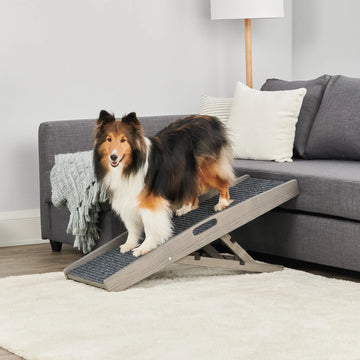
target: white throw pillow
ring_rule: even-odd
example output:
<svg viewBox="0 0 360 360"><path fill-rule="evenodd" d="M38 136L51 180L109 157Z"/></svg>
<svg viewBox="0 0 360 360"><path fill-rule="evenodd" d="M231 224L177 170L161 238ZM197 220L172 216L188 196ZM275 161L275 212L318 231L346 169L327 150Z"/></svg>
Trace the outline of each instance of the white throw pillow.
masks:
<svg viewBox="0 0 360 360"><path fill-rule="evenodd" d="M230 115L230 112L233 100L232 98L222 98L203 95L201 99L200 114L205 115L216 116L225 124L227 123Z"/></svg>
<svg viewBox="0 0 360 360"><path fill-rule="evenodd" d="M292 153L295 135L295 129L299 114L306 91L305 87L293 90L275 91L261 91L252 89L237 81L233 102L229 119L228 126L233 143L234 154L235 158L259 160L274 160L278 162L292 161Z"/></svg>

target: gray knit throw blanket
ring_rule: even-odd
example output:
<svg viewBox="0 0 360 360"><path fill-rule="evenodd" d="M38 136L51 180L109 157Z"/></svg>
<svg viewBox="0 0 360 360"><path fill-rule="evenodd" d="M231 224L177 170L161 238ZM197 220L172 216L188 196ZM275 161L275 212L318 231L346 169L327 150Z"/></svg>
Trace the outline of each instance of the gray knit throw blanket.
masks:
<svg viewBox="0 0 360 360"><path fill-rule="evenodd" d="M75 235L74 247L78 247L85 254L91 251L99 238L97 224L100 208L100 203L107 201L107 195L96 180L94 172L93 161L93 151L81 152L55 155L55 163L51 171L50 176L52 192L52 202L56 207L67 206L70 212L70 217L66 232Z"/></svg>

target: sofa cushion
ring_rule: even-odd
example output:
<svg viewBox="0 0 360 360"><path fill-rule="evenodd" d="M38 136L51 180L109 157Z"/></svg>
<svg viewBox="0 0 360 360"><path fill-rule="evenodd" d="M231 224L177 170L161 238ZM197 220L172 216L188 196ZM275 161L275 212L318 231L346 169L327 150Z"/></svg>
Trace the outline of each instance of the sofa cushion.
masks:
<svg viewBox="0 0 360 360"><path fill-rule="evenodd" d="M296 126L295 140L294 145L294 157L305 158L305 146L309 136L312 125L321 103L326 86L330 78L330 75L324 75L313 80L303 81L285 81L277 79L268 79L261 88L261 90L269 91L288 90L300 88L306 88L307 92L304 98L302 106Z"/></svg>
<svg viewBox="0 0 360 360"><path fill-rule="evenodd" d="M229 118L232 105L233 101L233 98L225 98L215 97L203 95L201 99L200 110L200 115L208 115L217 117L225 124L227 124Z"/></svg>
<svg viewBox="0 0 360 360"><path fill-rule="evenodd" d="M360 169L359 162L355 161L321 160L312 160L296 159L291 163L278 163L263 161L239 160L234 160L234 165L237 175L249 174L255 177L284 180L297 179L299 183L301 194L296 198L289 201L283 207L294 210L335 216L360 221Z"/></svg>
<svg viewBox="0 0 360 360"><path fill-rule="evenodd" d="M343 76L333 76L329 82L324 94L322 102L310 133L305 152L307 157L313 159L333 159L360 160L360 79L351 78Z"/></svg>
<svg viewBox="0 0 360 360"><path fill-rule="evenodd" d="M240 82L237 82L229 119L228 126L233 144L234 157L242 159L267 160L273 160L281 162L291 161L293 153L293 146L295 134L295 127L306 90L305 88L301 88L294 90L287 90L274 92L270 91L261 91L250 88Z"/></svg>

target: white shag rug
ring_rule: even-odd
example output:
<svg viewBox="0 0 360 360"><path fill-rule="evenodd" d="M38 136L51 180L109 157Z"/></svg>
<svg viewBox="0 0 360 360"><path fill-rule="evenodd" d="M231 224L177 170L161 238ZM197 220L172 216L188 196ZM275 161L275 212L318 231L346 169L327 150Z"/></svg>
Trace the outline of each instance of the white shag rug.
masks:
<svg viewBox="0 0 360 360"><path fill-rule="evenodd" d="M360 359L360 283L330 279L290 269L268 274L232 274L205 269L197 269L177 265L122 292L109 292L65 279L63 273L56 273L11 277L0 279L0 346L26 359L48 360L151 359L162 360L257 359L345 360Z"/></svg>

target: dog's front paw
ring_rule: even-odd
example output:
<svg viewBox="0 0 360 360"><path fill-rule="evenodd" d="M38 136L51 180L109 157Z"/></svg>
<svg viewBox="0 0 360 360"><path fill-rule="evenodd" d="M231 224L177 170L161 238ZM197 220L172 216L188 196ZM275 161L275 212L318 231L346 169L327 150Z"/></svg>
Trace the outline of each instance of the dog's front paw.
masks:
<svg viewBox="0 0 360 360"><path fill-rule="evenodd" d="M125 253L132 250L136 247L136 246L137 245L133 246L129 244L126 243L120 246L120 251L121 253Z"/></svg>
<svg viewBox="0 0 360 360"><path fill-rule="evenodd" d="M144 255L150 251L151 250L141 249L140 247L133 250L133 254L136 258L137 257Z"/></svg>
<svg viewBox="0 0 360 360"><path fill-rule="evenodd" d="M151 244L146 244L144 240L144 243L133 250L133 255L136 257L138 257L146 254L155 248L157 246L149 245Z"/></svg>

